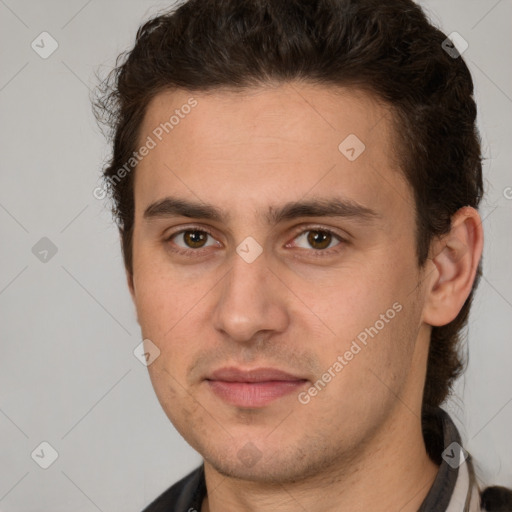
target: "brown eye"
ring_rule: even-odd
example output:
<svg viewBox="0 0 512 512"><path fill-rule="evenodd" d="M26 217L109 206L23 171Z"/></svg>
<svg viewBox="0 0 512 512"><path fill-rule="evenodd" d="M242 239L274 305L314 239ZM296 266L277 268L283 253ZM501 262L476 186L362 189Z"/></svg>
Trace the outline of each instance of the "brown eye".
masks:
<svg viewBox="0 0 512 512"><path fill-rule="evenodd" d="M308 242L313 248L318 249L324 249L328 247L332 239L332 235L330 233L323 231L316 231L310 230L307 238Z"/></svg>
<svg viewBox="0 0 512 512"><path fill-rule="evenodd" d="M295 239L294 246L310 250L312 249L319 252L341 244L344 240L339 236L329 230L319 229L311 229L301 232ZM334 243L336 240L338 244Z"/></svg>
<svg viewBox="0 0 512 512"><path fill-rule="evenodd" d="M189 253L196 252L200 252L200 249L215 245L219 245L211 234L205 230L193 229L178 231L167 238L166 242L175 247L178 253L181 251L185 253L188 251ZM212 242L207 242L209 237Z"/></svg>
<svg viewBox="0 0 512 512"><path fill-rule="evenodd" d="M184 231L183 234L183 239L186 245L191 248L198 248L203 247L206 240L209 235L202 231Z"/></svg>

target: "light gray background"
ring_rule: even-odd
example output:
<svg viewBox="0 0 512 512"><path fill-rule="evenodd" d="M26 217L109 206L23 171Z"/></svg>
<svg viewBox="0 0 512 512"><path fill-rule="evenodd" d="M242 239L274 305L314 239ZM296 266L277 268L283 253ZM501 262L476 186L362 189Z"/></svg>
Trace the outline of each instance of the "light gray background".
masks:
<svg viewBox="0 0 512 512"><path fill-rule="evenodd" d="M170 2L76 0L70 1L0 0L0 83L1 141L0 208L1 250L0 269L0 511L138 511L171 484L198 465L201 460L172 427L158 404L144 366L131 353L141 338L126 285L117 234L106 206L91 195L109 150L92 116L88 95L95 82L94 71L107 72L118 53L132 45L139 23ZM457 30L470 44L464 55L475 78L480 126L486 160L484 168L487 194L481 208L486 236L483 279L476 298L469 327L469 367L447 408L453 412L467 448L479 462L479 476L483 481L512 486L512 277L510 259L512 252L512 198L511 147L512 89L511 0L436 0L422 3L447 34ZM44 440L57 450L59 457L47 470L39 468L30 454ZM56 52L44 60L31 47L31 42L45 30L60 44ZM43 237L48 237L58 248L57 254L44 264L30 250Z"/></svg>

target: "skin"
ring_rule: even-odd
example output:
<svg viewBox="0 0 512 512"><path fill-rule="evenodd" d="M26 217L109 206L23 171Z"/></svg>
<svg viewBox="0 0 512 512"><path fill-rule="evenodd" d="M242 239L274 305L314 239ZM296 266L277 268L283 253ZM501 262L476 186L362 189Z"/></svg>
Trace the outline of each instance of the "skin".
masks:
<svg viewBox="0 0 512 512"><path fill-rule="evenodd" d="M416 511L428 492L439 468L426 455L421 429L420 412L431 326L448 324L457 314L471 290L483 243L481 221L476 210L466 207L453 216L452 232L432 244L431 256L423 268L417 266L413 195L391 152L394 134L389 110L366 93L295 82L235 92L192 93L183 90L162 92L149 103L139 136L140 143L193 96L198 104L140 161L135 174L135 218L133 242L133 274L126 273L143 335L158 347L161 355L147 368L162 408L181 435L204 458L208 494L201 511L223 512L238 511ZM230 365L242 368L275 367L306 379L306 391L348 350L357 335L374 324L396 302L403 307L308 404L299 403L296 391L259 408L235 407L212 393L205 379L213 370ZM265 219L270 207L277 209L287 202L335 198L353 201L376 212L370 219L321 216L295 218L272 225ZM145 209L168 196L214 205L228 217L222 221L166 215L144 218ZM355 161L349 161L337 147L350 134L355 134L367 147ZM235 249L249 236L257 241L263 252L250 264ZM327 248L306 238L325 229L334 231ZM190 231L209 229L202 246L191 244ZM196 253L186 255L175 252L186 248ZM249 465L240 454L254 457Z"/></svg>

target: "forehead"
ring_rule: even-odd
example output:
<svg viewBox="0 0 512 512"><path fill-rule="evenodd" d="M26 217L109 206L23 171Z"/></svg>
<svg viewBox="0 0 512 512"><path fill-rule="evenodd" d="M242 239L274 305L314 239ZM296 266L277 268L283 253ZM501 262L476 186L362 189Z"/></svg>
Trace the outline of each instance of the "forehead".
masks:
<svg viewBox="0 0 512 512"><path fill-rule="evenodd" d="M407 203L410 192L395 162L393 151L395 140L390 109L365 92L348 89L289 83L284 85L259 87L242 91L215 90L208 92L166 91L155 96L148 106L139 134L139 142L141 146L151 139L153 147L137 166L136 179L136 209L139 215L142 207L163 197L166 192L189 197L208 198L209 203L243 209L244 205L270 204L276 198L297 199L311 193L318 196L336 191L361 204L397 205L399 197ZM403 207L410 209L410 202Z"/></svg>
<svg viewBox="0 0 512 512"><path fill-rule="evenodd" d="M206 135L213 144L219 142L246 142L254 136L275 137L282 141L304 139L314 142L324 138L329 131L337 137L348 131L357 132L368 141L379 135L390 135L391 110L370 94L359 90L338 87L293 83L286 83L278 86L268 85L240 90L218 89L206 92L192 92L181 89L160 92L148 104L141 129L142 134L153 133L159 139L172 132L175 139L180 139L180 134L188 137L193 133L206 142ZM373 129L385 118L385 122L373 133ZM311 129L305 130L306 124Z"/></svg>

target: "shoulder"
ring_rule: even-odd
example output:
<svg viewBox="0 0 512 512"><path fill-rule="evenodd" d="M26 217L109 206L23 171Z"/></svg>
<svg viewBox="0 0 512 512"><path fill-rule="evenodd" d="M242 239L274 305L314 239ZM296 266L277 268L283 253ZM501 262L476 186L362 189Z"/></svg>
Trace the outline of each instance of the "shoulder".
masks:
<svg viewBox="0 0 512 512"><path fill-rule="evenodd" d="M142 512L160 512L187 511L190 509L200 509L200 504L205 493L204 474L204 467L202 465L174 484L145 508Z"/></svg>

